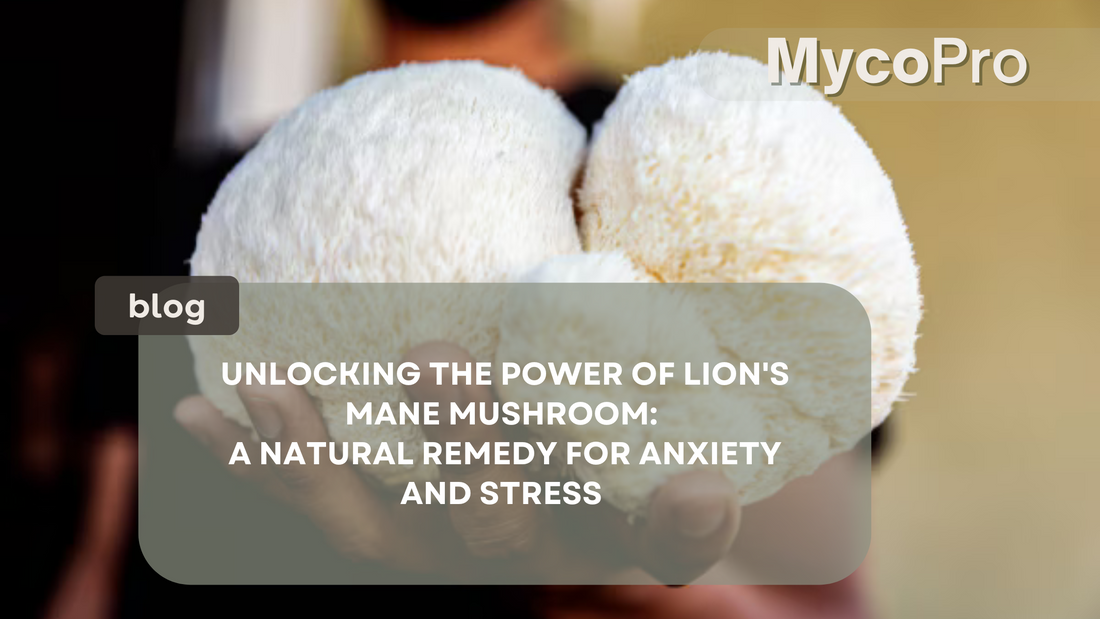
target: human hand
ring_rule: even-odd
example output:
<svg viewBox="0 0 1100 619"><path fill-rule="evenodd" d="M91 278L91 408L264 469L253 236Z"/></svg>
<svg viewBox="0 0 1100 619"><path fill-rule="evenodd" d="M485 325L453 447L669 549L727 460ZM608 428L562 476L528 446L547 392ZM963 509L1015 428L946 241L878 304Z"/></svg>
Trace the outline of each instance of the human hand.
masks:
<svg viewBox="0 0 1100 619"><path fill-rule="evenodd" d="M581 514L544 505L505 504L485 505L476 500L457 505L401 505L374 482L349 467L324 462L315 466L227 466L231 472L265 488L269 493L305 512L340 552L357 560L373 561L394 569L444 575L476 582L602 582L615 571L639 566L664 584L685 584L697 578L725 556L733 542L741 516L735 490L721 474L699 471L677 475L654 493L648 517L633 524L620 512L602 503ZM267 440L329 442L327 431L307 392L289 384L281 386L241 386L237 388L258 433ZM484 386L435 385L428 363L474 361L464 349L439 341L414 348L405 358L421 367L421 382L407 389L412 400L440 402L440 410L449 410L450 403L491 402L493 390ZM239 440L248 446L250 459L259 458L259 445L251 441L249 431L224 418L206 399L196 395L179 402L175 418L226 464ZM481 465L444 466L441 471L442 481L461 481L478 488L483 480L528 482L533 475L519 466ZM430 441L483 443L504 440L499 427L482 425L446 426L423 426Z"/></svg>

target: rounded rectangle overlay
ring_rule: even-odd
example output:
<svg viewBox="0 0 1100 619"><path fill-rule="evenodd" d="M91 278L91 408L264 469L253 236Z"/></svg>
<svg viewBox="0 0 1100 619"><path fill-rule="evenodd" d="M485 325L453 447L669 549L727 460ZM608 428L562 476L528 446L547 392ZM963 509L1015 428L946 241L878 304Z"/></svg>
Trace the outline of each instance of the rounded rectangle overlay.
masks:
<svg viewBox="0 0 1100 619"><path fill-rule="evenodd" d="M139 539L148 563L169 580L191 584L445 583L522 584L641 583L685 579L718 584L826 584L845 578L864 560L870 537L871 336L867 313L850 292L827 284L240 284L240 326L234 334L140 337L140 424L147 459L140 473ZM741 507L709 519L706 501L691 503L691 484L702 475ZM718 540L714 566L703 574L677 569L677 556L702 540ZM191 435L172 417L178 402L195 394L179 416ZM733 518L739 513L740 529L732 539Z"/></svg>

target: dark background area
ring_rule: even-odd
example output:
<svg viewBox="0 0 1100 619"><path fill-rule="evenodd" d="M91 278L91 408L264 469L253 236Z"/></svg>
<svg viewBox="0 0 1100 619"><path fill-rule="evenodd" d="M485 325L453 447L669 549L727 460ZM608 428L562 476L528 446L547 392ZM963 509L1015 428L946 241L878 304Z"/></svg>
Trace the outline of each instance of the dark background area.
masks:
<svg viewBox="0 0 1100 619"><path fill-rule="evenodd" d="M4 249L8 273L15 277L3 300L4 357L9 437L7 465L15 483L13 530L17 579L15 616L38 616L56 584L83 513L88 437L109 426L137 426L137 337L100 337L93 327L94 282L100 275L184 275L202 214L212 194L240 154L227 153L200 161L179 160L173 153L183 2L170 0L137 3L6 3L3 11L8 149L6 182L16 189L8 197ZM20 382L27 377L21 362L29 344L46 340L56 341L71 354L73 379L62 396L60 427L65 455L62 473L50 488L39 488L20 477L18 442L22 434ZM118 614L125 617L194 615L238 604L254 613L283 608L307 594L302 588L263 588L189 587L168 582L149 567L137 546L136 502ZM322 595L326 608L338 608L365 594L347 588ZM369 596L381 603L385 593L375 588Z"/></svg>
<svg viewBox="0 0 1100 619"><path fill-rule="evenodd" d="M4 305L5 360L9 402L9 469L16 472L15 526L16 566L27 562L16 588L17 616L38 616L56 584L83 511L87 450L92 434L112 425L136 426L137 338L98 336L93 326L93 285L100 275L186 274L184 231L198 224L183 226L171 208L169 184L186 171L172 157L183 1L159 1L140 3L6 3L3 12L7 91L9 149L8 183L17 190L9 196L5 239L6 261L16 280ZM18 440L22 436L21 359L33 342L54 338L72 355L71 377L57 420L65 454L60 482L40 489L18 477ZM212 601L209 593L168 583L149 568L137 547L136 503L118 614L129 617L161 615L163 609L195 613Z"/></svg>

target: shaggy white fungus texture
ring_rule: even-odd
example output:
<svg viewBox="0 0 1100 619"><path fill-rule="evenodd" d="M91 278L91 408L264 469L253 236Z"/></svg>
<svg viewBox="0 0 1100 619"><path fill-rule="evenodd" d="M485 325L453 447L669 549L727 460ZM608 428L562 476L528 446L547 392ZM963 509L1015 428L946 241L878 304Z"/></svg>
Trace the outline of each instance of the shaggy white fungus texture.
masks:
<svg viewBox="0 0 1100 619"><path fill-rule="evenodd" d="M503 282L555 255L581 252L570 194L584 157L585 131L554 94L535 85L517 71L466 61L414 64L366 74L310 98L273 127L223 182L204 218L191 264L191 275L230 275L242 282ZM497 315L483 311L487 300L466 298L456 286L439 295L374 294L345 287L285 297L242 299L241 331L231 337L190 337L200 389L227 416L248 427L251 422L233 387L222 382L221 361L277 361L283 368L296 361L397 361L409 348L429 340L449 340L467 348L477 360L491 361L497 340ZM421 427L346 425L346 402L366 403L360 391L310 386L335 441L369 441L373 455L380 441L406 441L406 455L417 459L423 438ZM436 479L438 470L419 461L412 468L382 463L365 469L388 485ZM401 385L374 392L375 402L408 400Z"/></svg>
<svg viewBox="0 0 1100 619"><path fill-rule="evenodd" d="M574 261L535 271L527 278L541 281L626 281L632 278L664 282L821 282L843 287L861 303L869 318L872 338L871 422L838 411L842 398L829 398L828 379L800 376L799 388L758 389L755 402L741 402L735 428L721 407L686 391L669 398L666 405L678 410L675 424L667 413L656 426L618 431L638 455L646 441L710 440L720 430L738 440L784 441L783 456L771 467L724 467L723 472L738 486L744 505L768 497L793 478L811 473L831 456L851 449L872 426L883 422L914 368L917 327L922 312L917 267L891 184L870 148L836 107L809 86L770 86L766 66L752 59L719 53L699 53L631 76L598 126L580 189L581 233L586 252L620 252L635 266L609 269L607 259L593 260L589 278L577 274L583 267ZM809 306L798 320L776 320L776 304L724 298L720 287L705 290L692 299L700 325L674 328L689 334L679 346L697 345L699 360L712 353L754 360L755 347L769 339L768 329L782 323L787 332L774 335L802 343L797 353L838 368L858 369L859 358L829 359L827 322ZM543 296L544 313L536 317L518 307L504 309L501 347L518 356L536 340L543 357L587 360L608 357L653 360L677 354L660 346L673 343L651 335L649 351L634 351L637 341L599 337L615 320L567 321L570 298ZM590 467L576 472L585 480L600 480L606 499L627 512L643 514L650 494L668 475L694 467ZM605 427L577 429L539 428L541 435L557 440L596 440ZM504 392L509 399L538 398L537 389L518 384ZM633 399L624 385L612 400L654 400L655 395L639 388ZM642 312L631 320L651 320L650 334L670 325ZM537 323L556 334L553 338L534 335ZM599 395L578 393L577 399L594 400ZM697 336L699 328L707 334L709 345Z"/></svg>

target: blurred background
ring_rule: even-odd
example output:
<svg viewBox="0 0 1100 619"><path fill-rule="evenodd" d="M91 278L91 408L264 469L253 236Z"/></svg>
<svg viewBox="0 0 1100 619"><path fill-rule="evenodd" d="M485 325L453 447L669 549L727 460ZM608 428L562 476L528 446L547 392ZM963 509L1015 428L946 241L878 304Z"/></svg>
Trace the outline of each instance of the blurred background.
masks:
<svg viewBox="0 0 1100 619"><path fill-rule="evenodd" d="M19 293L3 299L13 444L7 452L21 497L19 550L34 558L26 572L27 616L40 614L52 601L56 616L137 616L154 600L194 596L148 572L134 543L132 497L136 444L136 342L100 337L92 330L91 287L98 275L185 274L201 215L223 177L271 123L312 93L361 72L410 58L473 53L485 33L458 36L447 24L424 25L367 0L160 0L135 6L36 2L7 19L11 83L19 84L10 131L20 139L12 182L25 198L9 205L12 263ZM922 271L926 311L918 347L919 372L906 387L914 395L895 412L873 488L873 544L865 566L874 606L885 618L970 617L1097 619L1100 611L1100 406L1095 387L1100 343L1100 200L1100 102L839 102L891 175ZM529 28L528 19L551 27L524 31L518 63L541 82L562 92L577 115L596 114L609 101L621 76L691 51L715 28L795 27L818 28L1100 28L1100 2L1091 0L761 2L704 0L522 0L501 9L489 1L470 8L495 28ZM108 569L80 569L90 556L108 556L121 576L103 585ZM1073 66L1099 80L1100 49L1094 48ZM117 593L98 615L91 596L104 587ZM73 614L63 614L62 590L71 592Z"/></svg>

